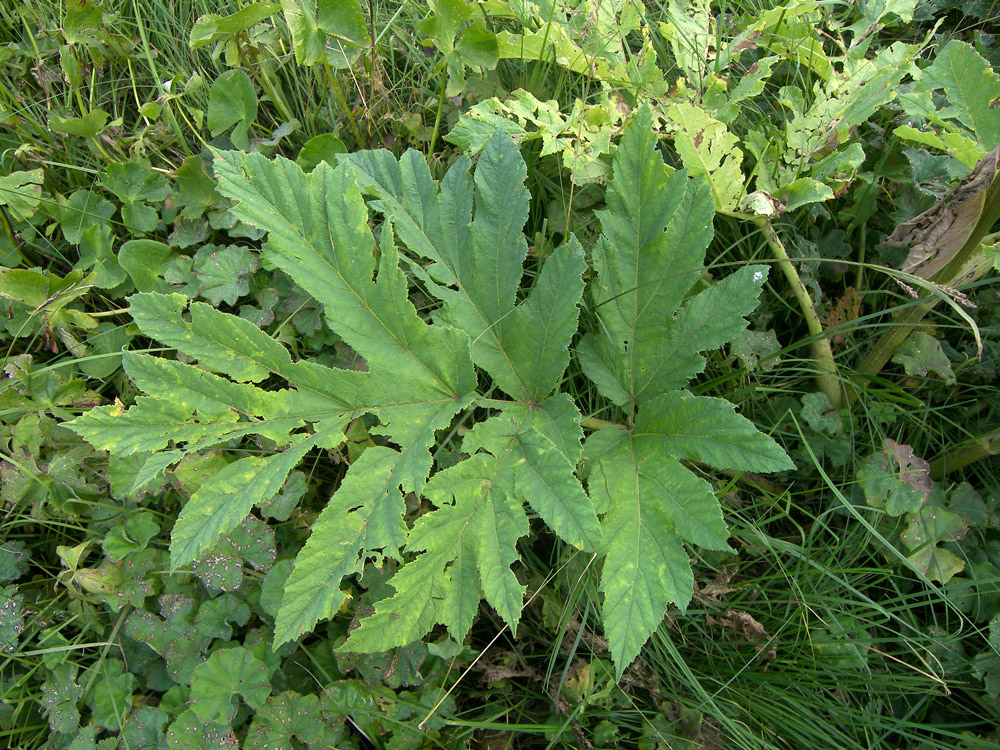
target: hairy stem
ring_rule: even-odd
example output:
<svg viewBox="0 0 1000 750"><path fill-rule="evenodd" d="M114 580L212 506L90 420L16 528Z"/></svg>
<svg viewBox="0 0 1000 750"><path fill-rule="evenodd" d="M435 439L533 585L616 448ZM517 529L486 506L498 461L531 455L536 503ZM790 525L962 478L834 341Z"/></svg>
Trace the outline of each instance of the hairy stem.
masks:
<svg viewBox="0 0 1000 750"><path fill-rule="evenodd" d="M817 386L829 399L834 408L839 409L843 402L843 394L836 364L829 339L825 335L823 327L813 302L808 292L769 220L764 217L755 217L754 222L760 227L769 246L788 282L803 314L812 338L810 345L813 359L819 371L816 377Z"/></svg>

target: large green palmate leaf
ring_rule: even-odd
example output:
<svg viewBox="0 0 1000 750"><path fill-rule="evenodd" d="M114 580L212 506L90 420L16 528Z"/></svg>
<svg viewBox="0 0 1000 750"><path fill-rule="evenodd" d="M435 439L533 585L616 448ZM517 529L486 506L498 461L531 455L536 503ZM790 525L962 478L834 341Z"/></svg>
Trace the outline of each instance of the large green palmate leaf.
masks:
<svg viewBox="0 0 1000 750"><path fill-rule="evenodd" d="M606 210L600 214L603 232L593 252L597 279L591 290L601 329L583 336L578 351L582 367L604 395L625 410L626 429L606 428L592 434L584 447L589 470L588 489L602 517L604 565L601 581L604 626L618 674L633 660L672 602L683 609L692 595L693 578L683 541L711 549L727 549L727 528L711 486L682 465L677 459L699 461L721 468L769 472L793 467L783 450L721 399L694 396L681 388L706 365L699 352L722 346L747 326L742 316L753 310L767 273L766 266L748 266L697 294L684 299L703 270L704 252L712 237L713 195L703 178L692 179L685 171L670 173L658 152L649 111L643 108L625 133L614 163Z"/></svg>
<svg viewBox="0 0 1000 750"><path fill-rule="evenodd" d="M307 454L338 448L351 421L368 414L374 443L355 456L318 518L287 579L275 618L275 646L300 637L339 611L346 579L390 558L398 563L389 594L350 635L342 650L375 653L414 641L441 624L457 642L465 638L484 598L515 631L525 590L514 569L533 514L570 547L606 556L602 578L605 626L619 674L639 651L671 602L683 607L691 596L692 576L684 544L726 550L727 529L712 487L680 462L693 461L734 470L771 471L791 467L784 452L723 400L696 396L683 388L706 366L700 352L722 346L744 329L766 276L766 267L750 266L692 295L712 235L713 197L704 179L669 171L656 150L649 112L642 109L620 144L593 262L592 302L600 327L584 332L577 351L582 367L604 396L623 410L623 424L584 436L580 408L561 387L577 328L586 264L582 247L572 235L544 261L529 256L523 231L529 207L525 165L512 139L498 130L484 146L473 171L469 159L460 157L439 182L417 152L366 151L343 156L336 168L322 161L308 174L291 161L229 151L214 155L219 194L233 201L233 217L265 233L262 261L281 270L322 305L328 325L367 363L366 371L340 369L294 358L283 345L249 322L176 294L139 293L129 298L131 313L141 333L178 352L178 357L125 353L124 371L143 394L128 408L119 403L91 410L68 425L95 446L138 465L133 485L140 488L192 452L221 448L226 459L186 502L171 533L171 562L176 568L198 560L257 507L267 506ZM460 424L469 425L458 445L460 460L435 468L431 450ZM419 315L409 297L412 282L438 302L428 319ZM426 511L408 524L404 492L419 496ZM376 242L369 208L382 218Z"/></svg>

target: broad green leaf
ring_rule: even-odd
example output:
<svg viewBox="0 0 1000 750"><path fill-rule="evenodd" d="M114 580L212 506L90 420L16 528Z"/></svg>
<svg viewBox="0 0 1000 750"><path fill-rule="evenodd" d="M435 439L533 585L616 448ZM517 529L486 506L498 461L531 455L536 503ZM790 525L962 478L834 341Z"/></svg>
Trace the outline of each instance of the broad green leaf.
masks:
<svg viewBox="0 0 1000 750"><path fill-rule="evenodd" d="M228 39L238 34L245 32L270 17L280 9L280 5L268 2L252 2L235 13L225 16L214 14L207 14L199 17L192 28L189 39L189 47L193 50L209 44Z"/></svg>
<svg viewBox="0 0 1000 750"><path fill-rule="evenodd" d="M188 304L187 299L181 295L137 294L129 297L130 313L142 332L166 345L175 347L207 369L241 382L258 382L271 373L280 374L284 368L291 366L291 358L283 346L248 321L217 311L207 304L196 302ZM191 320L185 320L181 313L188 308Z"/></svg>
<svg viewBox="0 0 1000 750"><path fill-rule="evenodd" d="M77 665L69 661L65 661L51 668L41 686L41 698L39 702L52 732L70 734L76 732L80 726L80 713L77 705L84 694L84 689L77 684ZM0 596L8 596L13 587L0 588ZM6 615L9 604L5 603L0 605ZM10 642L5 638L1 641L6 649ZM8 598L7 602L14 601Z"/></svg>
<svg viewBox="0 0 1000 750"><path fill-rule="evenodd" d="M925 130L920 130L908 125L901 125L892 132L905 141L926 145L944 151L970 169L974 168L984 153L982 148L977 141L962 132L956 132Z"/></svg>
<svg viewBox="0 0 1000 750"><path fill-rule="evenodd" d="M266 458L246 457L234 462L212 476L185 504L171 534L171 558L173 567L177 568L194 560L217 540L219 536L232 530L247 516L254 506L270 500L281 488L290 473L310 449L326 440L335 444L326 434L339 434L348 421L344 419L341 423L324 427L312 435L303 436L286 450Z"/></svg>
<svg viewBox="0 0 1000 750"><path fill-rule="evenodd" d="M878 24L888 17L895 17L904 24L912 21L916 4L914 0L872 0L861 5L862 17L848 28L854 34L854 43L856 44Z"/></svg>
<svg viewBox="0 0 1000 750"><path fill-rule="evenodd" d="M456 331L422 322L406 296L406 282L391 248L381 254L376 282L371 282L375 271L374 242L367 224L367 210L356 185L345 167L334 169L323 163L306 176L296 164L280 158L270 162L260 155L223 152L215 157L220 192L238 202L231 212L242 220L269 232L263 252L266 259L290 275L303 288L326 306L328 323L356 351L372 363L400 361L393 369L394 378L406 378L416 397L425 393L457 399L475 385L467 354L463 356L463 336Z"/></svg>
<svg viewBox="0 0 1000 750"><path fill-rule="evenodd" d="M701 462L720 468L757 472L771 472L792 469L794 465L780 446L771 438L758 431L751 421L734 413L732 404L722 399L695 396L685 391L675 391L660 396L644 405L637 415L633 434L636 441L656 445L659 450L676 457Z"/></svg>
<svg viewBox="0 0 1000 750"><path fill-rule="evenodd" d="M438 508L417 520L408 538L406 551L422 553L389 580L398 593L376 605L376 614L362 621L361 627L352 633L342 651L377 652L421 638L436 623L446 623L453 638L462 641L471 625L480 591L512 629L516 630L524 590L509 567L518 557L516 541L528 533L528 523L520 502L514 496L514 466L509 453L496 456L483 452L434 475L424 489L424 496Z"/></svg>
<svg viewBox="0 0 1000 750"><path fill-rule="evenodd" d="M593 504L572 472L573 467L559 450L554 442L537 430L528 430L516 435L520 454L515 474L517 491L550 527L562 538L572 545L585 551L597 551L600 546L601 532Z"/></svg>
<svg viewBox="0 0 1000 750"><path fill-rule="evenodd" d="M464 67L469 66L494 69L499 59L499 49L496 36L487 29L481 17L472 17L478 6L465 0L432 0L428 3L433 13L417 23L418 28L443 55L447 76L446 95L457 96L464 91Z"/></svg>
<svg viewBox="0 0 1000 750"><path fill-rule="evenodd" d="M711 239L714 202L705 183L682 172L669 174L657 149L649 109L642 108L627 129L618 150L605 210L599 214L603 231L594 250L595 281L591 287L600 330L585 334L576 351L581 365L603 395L623 407L629 420L623 429L605 428L591 435L585 446L583 463L591 499L601 518L602 550L606 555L601 581L603 622L619 677L660 622L669 603L684 608L691 597L693 577L684 543L720 550L728 549L726 525L712 487L680 464L679 459L704 462L715 467L754 471L775 471L794 467L783 449L721 399L697 397L681 389L706 366L699 352L720 347L744 331L768 273L765 266L747 266L684 300L703 269L705 248Z"/></svg>
<svg viewBox="0 0 1000 750"><path fill-rule="evenodd" d="M603 455L596 458L587 484L597 504L608 509L602 521L605 558L601 581L603 623L619 676L638 654L639 650L662 620L668 605L675 602L683 611L693 592L693 575L681 540L687 538L714 549L727 549L725 524L710 486L690 473L674 460L664 457L656 446L635 444L624 432L607 429L595 434L610 433L603 441Z"/></svg>
<svg viewBox="0 0 1000 750"><path fill-rule="evenodd" d="M647 368L643 382L647 384L637 402L644 403L656 396L684 386L690 378L702 372L705 366L705 359L697 352L716 349L731 341L746 328L747 322L742 316L750 314L758 305L758 296L770 270L765 266L746 266L689 299L681 308L663 333L660 349L661 359L653 366Z"/></svg>
<svg viewBox="0 0 1000 750"><path fill-rule="evenodd" d="M779 61L778 56L768 56L758 60L752 64L750 70L742 76L733 89L727 93L725 103L721 104L712 114L717 119L725 123L732 123L738 118L742 110L741 102L754 98L762 93L774 67Z"/></svg>
<svg viewBox="0 0 1000 750"><path fill-rule="evenodd" d="M935 114L942 119L954 121L973 134L984 152L993 149L1000 141L1000 112L994 103L1000 95L1000 78L985 59L968 43L951 40L940 49L931 65L923 70L916 85L917 91L942 92L946 98L946 105Z"/></svg>
<svg viewBox="0 0 1000 750"><path fill-rule="evenodd" d="M257 96L249 76L241 70L229 70L218 77L213 83L210 90L208 110L206 123L213 137L235 126L230 136L233 144L240 149L249 149L248 129L256 119L258 107Z"/></svg>
<svg viewBox="0 0 1000 750"><path fill-rule="evenodd" d="M576 303L582 293L582 256L577 242L573 238L549 258L527 300L516 306L515 293L522 276L527 247L522 231L528 208L528 195L523 185L525 166L511 139L495 132L480 156L472 184L466 159L457 160L439 184L433 180L425 161L415 152L407 152L398 162L387 152L360 152L346 157L358 175L363 188L379 197L374 206L385 213L410 251L432 263L422 272L430 291L444 302L443 319L470 335L473 360L485 369L507 393L515 398L539 401L551 391L568 362L565 352L576 327ZM470 222L474 202L476 216Z"/></svg>
<svg viewBox="0 0 1000 750"><path fill-rule="evenodd" d="M614 177L608 191L607 210L599 212L603 233L593 251L597 282L592 288L593 303L601 322L600 332L586 334L577 351L584 371L606 396L631 412L651 383L650 371L662 365L664 336L685 293L702 273L705 251L711 239L714 204L706 182L691 179L682 171L670 174L657 151L649 110L643 107L625 133L614 163Z"/></svg>

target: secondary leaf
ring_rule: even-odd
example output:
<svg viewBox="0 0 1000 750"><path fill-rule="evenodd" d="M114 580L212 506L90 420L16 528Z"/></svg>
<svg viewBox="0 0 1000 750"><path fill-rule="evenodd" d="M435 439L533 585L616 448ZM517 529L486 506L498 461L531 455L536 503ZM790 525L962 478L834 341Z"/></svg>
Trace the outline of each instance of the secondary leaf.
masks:
<svg viewBox="0 0 1000 750"><path fill-rule="evenodd" d="M25 219L30 218L36 211L41 200L41 192L43 177L43 170L38 169L27 171L19 171L0 177L0 206L6 206L10 208L16 218Z"/></svg>
<svg viewBox="0 0 1000 750"><path fill-rule="evenodd" d="M241 70L229 70L218 77L210 88L207 124L213 136L218 135L231 127L235 126L230 137L236 148L249 149L248 129L257 117L258 100L249 76Z"/></svg>
<svg viewBox="0 0 1000 750"><path fill-rule="evenodd" d="M528 298L517 306L514 301L528 247L521 230L527 217L529 195L523 184L526 169L511 139L496 131L479 156L474 182L468 175L469 162L464 157L456 161L439 184L433 180L424 158L410 150L397 162L387 151L361 152L346 157L357 173L362 187L378 197L375 207L388 216L409 250L432 263L420 273L432 294L443 301L443 319L470 335L473 360L485 369L503 390L517 399L541 400L554 386L568 360L565 350L576 328L576 303L582 293L583 256L578 243L572 238L549 259Z"/></svg>
<svg viewBox="0 0 1000 750"><path fill-rule="evenodd" d="M345 68L369 41L366 23L358 0L282 0L281 4L288 27L291 32L296 62L309 66L317 64L324 59L336 68Z"/></svg>

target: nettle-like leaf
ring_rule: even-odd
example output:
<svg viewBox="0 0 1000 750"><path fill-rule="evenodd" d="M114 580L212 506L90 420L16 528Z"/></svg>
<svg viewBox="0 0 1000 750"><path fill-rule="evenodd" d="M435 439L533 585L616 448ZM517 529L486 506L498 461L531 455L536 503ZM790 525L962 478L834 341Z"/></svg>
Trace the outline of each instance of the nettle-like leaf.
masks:
<svg viewBox="0 0 1000 750"><path fill-rule="evenodd" d="M294 162L232 151L214 155L219 193L232 201L234 218L268 235L260 255L323 305L328 326L368 365L364 372L293 360L287 349L249 322L178 295L139 293L128 299L139 331L184 355L185 361L128 352L122 359L126 373L143 393L128 410L119 404L94 409L68 425L96 446L121 457L136 457L138 481L216 445L230 448L204 473L173 527L170 552L174 567L198 561L257 507L267 508L308 452L340 447L349 424L366 413L377 420L318 519L268 611L275 611L275 647L299 637L336 613L345 599L343 579L390 558L400 563L388 584L393 591L350 633L343 652L383 652L419 639L438 624L461 643L484 598L514 631L525 592L515 573L519 542L529 531L528 508L565 542L581 550L605 554L605 623L620 673L662 618L668 603L686 604L693 588L684 542L724 550L728 532L711 486L681 465L687 459L735 470L770 471L792 467L785 453L724 401L681 390L706 364L698 352L719 347L744 330L766 275L766 267L751 266L690 297L712 236L713 200L707 184L682 172L670 175L656 149L649 111L643 110L622 140L603 218L604 234L594 252L593 302L602 326L581 338L578 354L585 371L626 416L621 428L602 429L584 442L581 413L570 395L559 391L577 329L586 265L582 248L572 235L544 261L529 258L524 230L530 199L524 162L511 138L498 130L484 145L473 172L469 158L459 158L439 181L434 179L423 156L411 150L398 159L385 150L342 155L337 167L321 160L308 175ZM435 470L430 448L458 419L471 426L449 452L461 458ZM401 262L437 304L428 321L416 313ZM408 525L403 492L421 496L428 511ZM255 441L243 455L232 449L254 435L268 439L278 450L262 455ZM376 243L364 194L382 220ZM576 473L586 454L590 494Z"/></svg>

